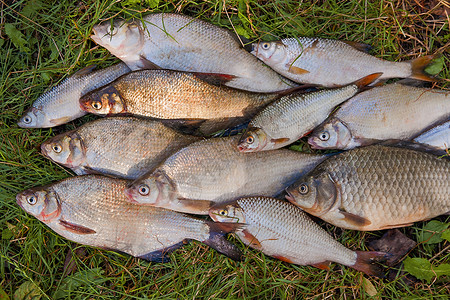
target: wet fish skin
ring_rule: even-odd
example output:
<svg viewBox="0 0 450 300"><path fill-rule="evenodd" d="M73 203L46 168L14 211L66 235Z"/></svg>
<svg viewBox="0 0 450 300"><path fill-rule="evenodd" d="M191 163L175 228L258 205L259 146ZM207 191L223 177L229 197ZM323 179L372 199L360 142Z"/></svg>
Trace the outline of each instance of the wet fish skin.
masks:
<svg viewBox="0 0 450 300"><path fill-rule="evenodd" d="M169 69L182 71L227 74L232 75L236 78L224 84L230 87L256 92L273 92L285 90L297 85L274 72L245 50L232 34L227 30L198 19L178 14L166 13L156 13L147 15L143 19L144 23L138 20L127 22L118 20L114 21L112 30L110 22L93 26L94 33L91 37L96 43L106 48L114 55L125 62L133 70L152 68L157 66L163 69Z"/></svg>
<svg viewBox="0 0 450 300"><path fill-rule="evenodd" d="M76 129L56 136L48 140L41 145L41 151L44 156L66 167L70 168L78 175L93 173L101 173L116 176L127 179L136 179L154 168L172 154L183 147L200 139L198 138L181 134L154 120L148 120L131 117L109 117L111 118L100 119L83 125Z"/></svg>
<svg viewBox="0 0 450 300"><path fill-rule="evenodd" d="M120 76L131 71L125 63L119 63L104 69L98 70L93 72L94 66L89 66L79 71L63 81L62 83L54 87L49 91L40 96L24 114L18 122L18 126L24 128L43 128L54 127L63 124L87 114L79 107L79 98L83 95L93 90L111 82Z"/></svg>
<svg viewBox="0 0 450 300"><path fill-rule="evenodd" d="M427 56L404 62L393 62L380 59L366 53L369 45L314 37L299 37L297 38L288 38L272 42L262 42L254 44L252 54L276 71L286 77L296 82L307 84L315 84L327 87L333 87L346 85L370 74L382 72L381 80L398 77L403 78L407 77L429 81L436 81L432 76L426 74L424 70L436 56Z"/></svg>
<svg viewBox="0 0 450 300"><path fill-rule="evenodd" d="M273 196L282 192L284 188L325 159L328 155L319 155L307 154L284 149L262 153L242 153L237 150L236 144L239 137L217 138L196 142L182 149L170 157L152 172L133 182L126 191L131 201L140 204L153 205L178 211L196 214L208 214L208 210L212 204L222 202L239 197L260 195Z"/></svg>
<svg viewBox="0 0 450 300"><path fill-rule="evenodd" d="M426 144L430 146L436 147L443 150L450 148L450 120L436 126L414 138L414 141L419 143Z"/></svg>
<svg viewBox="0 0 450 300"><path fill-rule="evenodd" d="M245 223L246 227L235 233L243 243L268 255L287 262L302 265L311 265L321 268L327 268L327 262L336 262L353 268L371 275L383 277L383 271L374 262L383 260L387 257L387 253L375 252L352 251L340 244L314 222L300 209L285 201L267 197L250 197L236 200L230 203L222 203L211 208L209 212L210 217L216 222L239 223Z"/></svg>
<svg viewBox="0 0 450 300"><path fill-rule="evenodd" d="M328 90L320 90L316 92L291 94L283 97L268 105L253 117L249 124L248 129L242 136L239 142L238 147L239 151L244 152L251 152L278 149L290 144L312 131L317 126L326 119L336 106L350 98L360 91L363 87L371 83L381 76L381 72L364 77L352 84L339 88Z"/></svg>
<svg viewBox="0 0 450 300"><path fill-rule="evenodd" d="M167 261L166 254L182 246L184 241L191 240L197 240L207 244L219 251L236 259L240 257L239 251L222 236L227 232L236 230L240 226L228 227L219 227L212 222L198 219L182 214L158 208L133 205L126 201L123 191L128 181L96 175L87 175L68 178L47 186L29 189L16 196L17 203L28 213L34 216L63 237L78 243L122 252L149 260L163 262Z"/></svg>
<svg viewBox="0 0 450 300"><path fill-rule="evenodd" d="M330 158L319 165L311 172L286 189L288 194L287 199L305 211L322 219L332 224L344 228L365 231L380 230L408 226L415 222L429 219L450 212L450 161L427 153L402 148L375 145L347 151Z"/></svg>
<svg viewBox="0 0 450 300"><path fill-rule="evenodd" d="M394 139L403 140L410 140L422 132L438 123L450 119L450 92L436 89L420 88L394 83L362 92L345 103L328 119L314 130L308 141L312 148L321 149L352 149L356 147L369 145L384 140Z"/></svg>

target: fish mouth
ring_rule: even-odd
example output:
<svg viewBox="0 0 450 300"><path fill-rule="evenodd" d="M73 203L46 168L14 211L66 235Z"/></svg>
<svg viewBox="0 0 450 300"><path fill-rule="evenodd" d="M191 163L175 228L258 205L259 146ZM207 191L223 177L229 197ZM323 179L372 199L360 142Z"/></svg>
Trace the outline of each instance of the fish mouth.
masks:
<svg viewBox="0 0 450 300"><path fill-rule="evenodd" d="M130 203L137 204L139 204L139 202L134 199L134 193L132 188L130 187L131 188L126 188L125 187L124 192Z"/></svg>
<svg viewBox="0 0 450 300"><path fill-rule="evenodd" d="M20 194L16 195L16 202L19 206L20 207L23 209L22 202L20 198L23 196L21 192Z"/></svg>
<svg viewBox="0 0 450 300"><path fill-rule="evenodd" d="M315 137L311 137L313 136L309 137L307 143L308 141L308 143L311 147L313 149L324 149L324 148L320 146L314 141L315 139Z"/></svg>

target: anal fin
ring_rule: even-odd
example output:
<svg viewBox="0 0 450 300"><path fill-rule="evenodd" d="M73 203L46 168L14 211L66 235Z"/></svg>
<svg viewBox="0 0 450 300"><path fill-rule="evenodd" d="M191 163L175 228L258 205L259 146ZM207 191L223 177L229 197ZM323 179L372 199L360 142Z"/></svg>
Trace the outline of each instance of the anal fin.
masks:
<svg viewBox="0 0 450 300"><path fill-rule="evenodd" d="M293 263L294 262L290 259L284 256L278 255L273 255L271 256L279 260L289 263Z"/></svg>
<svg viewBox="0 0 450 300"><path fill-rule="evenodd" d="M96 233L96 231L86 227L69 222L61 219L59 222L62 226L64 226L66 230L70 231L77 234L92 234Z"/></svg>
<svg viewBox="0 0 450 300"><path fill-rule="evenodd" d="M325 270L330 270L330 262L328 261L323 261L325 262L314 263L316 264L312 264L310 265L320 269Z"/></svg>

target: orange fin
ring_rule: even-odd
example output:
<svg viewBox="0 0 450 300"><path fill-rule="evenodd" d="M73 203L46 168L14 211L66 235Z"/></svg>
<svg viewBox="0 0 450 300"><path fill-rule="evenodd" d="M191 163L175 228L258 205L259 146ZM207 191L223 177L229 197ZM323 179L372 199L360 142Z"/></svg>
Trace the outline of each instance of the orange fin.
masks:
<svg viewBox="0 0 450 300"><path fill-rule="evenodd" d="M383 73L381 72L379 73L377 73L371 74L360 79L354 82L355 85L360 89L372 83L378 79Z"/></svg>
<svg viewBox="0 0 450 300"><path fill-rule="evenodd" d="M437 81L437 79L431 75L427 74L425 70L428 66L432 64L433 60L440 57L440 53L435 55L430 55L416 58L411 61L412 75L409 77L416 79L433 82Z"/></svg>
<svg viewBox="0 0 450 300"><path fill-rule="evenodd" d="M270 141L276 144L276 145L284 143L289 141L291 139L287 138L279 138L277 139L271 139Z"/></svg>
<svg viewBox="0 0 450 300"><path fill-rule="evenodd" d="M383 226L376 230L381 230L397 228L412 226L414 223L412 222L410 223L406 223L393 225L389 225Z"/></svg>
<svg viewBox="0 0 450 300"><path fill-rule="evenodd" d="M325 262L314 263L316 264L312 264L310 265L320 269L325 270L330 270L330 262L328 261L323 261Z"/></svg>
<svg viewBox="0 0 450 300"><path fill-rule="evenodd" d="M282 261L289 263L293 263L294 262L290 259L286 257L279 255L271 255L275 258Z"/></svg>
<svg viewBox="0 0 450 300"><path fill-rule="evenodd" d="M356 251L357 256L355 264L349 267L353 268L366 274L369 275L375 276L380 278L384 278L385 276L383 269L380 265L376 263L381 263L386 261L391 255L387 253L383 252L369 251Z"/></svg>
<svg viewBox="0 0 450 300"><path fill-rule="evenodd" d="M310 73L309 71L292 65L286 65L286 68L287 66L289 72L295 74L300 75Z"/></svg>
<svg viewBox="0 0 450 300"><path fill-rule="evenodd" d="M213 201L203 200L198 200L182 198L177 198L177 199L183 207L183 211L189 211L189 213L196 214L207 215L210 209L214 203Z"/></svg>
<svg viewBox="0 0 450 300"><path fill-rule="evenodd" d="M362 43L351 41L342 41L345 43L360 51L367 53L372 49L372 46L364 43Z"/></svg>
<svg viewBox="0 0 450 300"><path fill-rule="evenodd" d="M74 72L73 76L83 76L92 72L96 67L95 63L94 65L90 65L83 68L79 70L75 73Z"/></svg>
<svg viewBox="0 0 450 300"><path fill-rule="evenodd" d="M248 232L248 230L243 230L242 233L244 234L244 238L252 248L254 248L258 250L262 249L262 246L259 241L255 236Z"/></svg>
<svg viewBox="0 0 450 300"><path fill-rule="evenodd" d="M344 215L344 220L348 223L354 226L361 227L367 226L371 224L371 221L367 220L367 219L354 214L343 211L340 211L340 213Z"/></svg>
<svg viewBox="0 0 450 300"><path fill-rule="evenodd" d="M161 69L161 67L160 67L146 58L142 55L140 55L140 62L142 63L143 67L143 69Z"/></svg>
<svg viewBox="0 0 450 300"><path fill-rule="evenodd" d="M77 234L93 234L97 232L89 228L79 225L77 225L61 219L59 222L60 222L60 224L66 228L66 230L70 231Z"/></svg>
<svg viewBox="0 0 450 300"><path fill-rule="evenodd" d="M196 77L208 83L216 86L220 86L223 85L236 78L237 77L233 75L214 73L193 73L195 77Z"/></svg>

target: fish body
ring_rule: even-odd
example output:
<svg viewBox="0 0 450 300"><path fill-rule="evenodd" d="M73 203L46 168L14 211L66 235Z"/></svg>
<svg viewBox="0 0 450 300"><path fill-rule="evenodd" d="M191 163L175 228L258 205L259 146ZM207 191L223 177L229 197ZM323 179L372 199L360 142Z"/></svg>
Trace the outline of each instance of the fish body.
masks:
<svg viewBox="0 0 450 300"><path fill-rule="evenodd" d="M351 149L356 147L369 145L382 140L394 139L409 140L415 137L420 133L434 125L450 118L450 92L434 89L420 88L399 84L389 84L360 93L345 103L327 120L313 131L308 141L314 149Z"/></svg>
<svg viewBox="0 0 450 300"><path fill-rule="evenodd" d="M172 154L183 147L199 139L199 138L181 134L157 121L141 119L132 117L109 117L111 118L100 119L83 125L76 129L56 136L48 140L41 145L41 151L44 156L73 170L76 174L81 175L91 173L102 173L129 179L136 179L154 168Z"/></svg>
<svg viewBox="0 0 450 300"><path fill-rule="evenodd" d="M54 87L49 91L40 96L25 113L18 122L19 126L25 128L45 128L57 126L63 124L87 114L80 107L79 102L79 98L85 94L106 84L131 71L125 63L119 63L104 69L92 72L95 66L89 66L79 71L63 81L62 83Z"/></svg>
<svg viewBox="0 0 450 300"><path fill-rule="evenodd" d="M68 178L59 182L46 186L27 190L17 195L16 199L18 204L28 213L34 216L57 233L68 239L81 244L124 252L133 256L160 262L168 260L164 254L182 246L183 241L194 239L206 243L226 254L233 256L237 250L222 237L225 232L235 230L230 227L221 229L211 222L194 218L183 214L158 208L133 205L126 201L126 197L123 191L127 184L126 180L116 179L95 175L87 175Z"/></svg>
<svg viewBox="0 0 450 300"><path fill-rule="evenodd" d="M420 134L418 137L414 138L414 141L420 143L429 145L444 150L450 148L450 121L448 121L443 123L432 128L424 133Z"/></svg>
<svg viewBox="0 0 450 300"><path fill-rule="evenodd" d="M248 129L242 136L238 145L238 149L242 152L251 152L277 149L289 145L310 132L317 126L326 119L336 106L355 95L360 89L378 78L382 74L372 74L350 85L339 88L322 90L309 93L296 93L284 96L270 104L256 114L249 124Z"/></svg>
<svg viewBox="0 0 450 300"><path fill-rule="evenodd" d="M288 202L266 197L250 197L236 200L231 203L217 205L210 209L209 213L212 219L217 222L245 223L246 227L242 230L237 231L236 234L244 244L261 251L265 254L287 262L302 265L312 265L325 269L327 262L336 262L356 269L371 275L382 276L381 270L375 265L370 263L384 258L387 254L379 252L372 252L352 251L335 240L324 230L314 222L301 210Z"/></svg>
<svg viewBox="0 0 450 300"><path fill-rule="evenodd" d="M286 190L289 195L285 197L294 204L310 214L317 216L332 224L343 228L368 231L408 226L415 222L432 218L436 216L450 212L450 161L427 153L407 149L374 145L350 150L329 158L314 169L311 173L300 179Z"/></svg>
<svg viewBox="0 0 450 300"><path fill-rule="evenodd" d="M112 29L110 23L101 24L94 26L91 38L98 44L104 47L124 62L133 70L157 66L163 69L169 69L182 71L227 74L236 77L225 84L234 88L257 92L272 92L284 90L296 85L265 66L253 56L245 50L232 34L227 30L201 20L178 14L166 13L156 13L145 16L142 22L137 20L129 22L115 20Z"/></svg>
<svg viewBox="0 0 450 300"><path fill-rule="evenodd" d="M237 137L227 137L225 138L217 138L196 142L182 149L170 157L151 173L136 180L126 191L132 201L140 203L162 207L178 211L199 214L207 214L211 204L222 202L240 197L259 195L271 196L279 194L287 186L327 157L326 155L319 155L307 154L284 149L262 153L241 153L236 149Z"/></svg>
<svg viewBox="0 0 450 300"><path fill-rule="evenodd" d="M430 81L435 80L423 71L435 57L431 56L420 57L414 60L405 62L391 62L374 57L361 50L368 50L369 46L364 44L312 37L299 37L297 38L288 38L272 42L261 42L253 45L253 54L277 72L296 82L307 84L315 84L327 87L332 87L346 85L370 74L382 72L383 74L378 80L385 80L391 78L412 78Z"/></svg>
<svg viewBox="0 0 450 300"><path fill-rule="evenodd" d="M84 96L80 100L81 107L88 112L101 115L130 113L136 115L161 119L184 120L188 123L213 123L218 122L219 126L215 126L209 131L215 131L229 127L235 120L239 123L249 118L265 105L279 97L276 93L268 94L247 92L216 85L207 82L202 78L218 78L222 75L208 75L196 73L190 73L167 70L142 70L128 74L105 86Z"/></svg>

